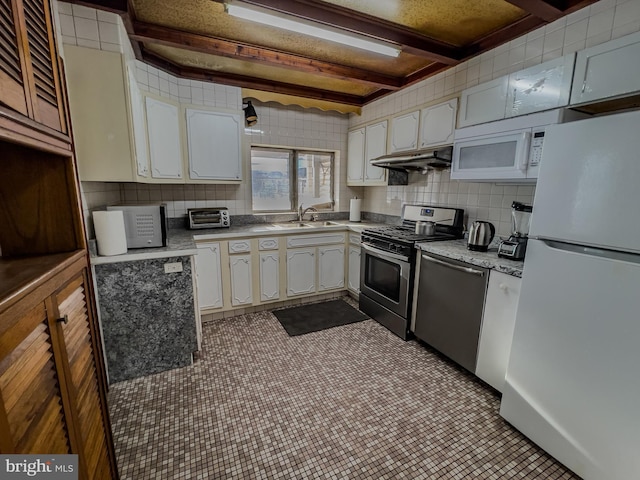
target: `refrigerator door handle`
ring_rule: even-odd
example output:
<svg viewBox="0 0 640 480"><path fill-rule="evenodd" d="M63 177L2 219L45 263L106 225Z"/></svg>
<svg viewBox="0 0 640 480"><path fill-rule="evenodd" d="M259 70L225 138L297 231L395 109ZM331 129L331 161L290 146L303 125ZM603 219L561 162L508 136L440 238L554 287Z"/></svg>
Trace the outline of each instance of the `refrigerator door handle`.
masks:
<svg viewBox="0 0 640 480"><path fill-rule="evenodd" d="M557 250L561 250L582 255L585 255L613 260L617 260L630 263L640 264L640 255L618 251L580 245L557 241L540 239L549 247Z"/></svg>

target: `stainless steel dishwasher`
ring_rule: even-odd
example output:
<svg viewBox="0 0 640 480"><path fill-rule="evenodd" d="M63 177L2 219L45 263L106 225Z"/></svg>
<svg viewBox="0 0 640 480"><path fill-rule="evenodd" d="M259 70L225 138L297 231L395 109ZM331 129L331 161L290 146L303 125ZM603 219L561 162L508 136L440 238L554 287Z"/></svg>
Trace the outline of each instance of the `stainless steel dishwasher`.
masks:
<svg viewBox="0 0 640 480"><path fill-rule="evenodd" d="M422 340L471 372L475 372L479 337L489 273L488 269L428 253L422 252L418 259L417 297L414 310L413 331L416 337Z"/></svg>

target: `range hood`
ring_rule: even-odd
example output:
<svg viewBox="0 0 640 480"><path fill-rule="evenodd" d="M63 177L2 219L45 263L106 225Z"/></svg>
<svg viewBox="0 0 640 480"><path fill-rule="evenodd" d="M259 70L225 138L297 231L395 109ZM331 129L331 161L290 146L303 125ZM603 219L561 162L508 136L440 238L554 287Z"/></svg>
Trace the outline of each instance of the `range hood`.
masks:
<svg viewBox="0 0 640 480"><path fill-rule="evenodd" d="M370 161L371 165L398 171L409 172L419 172L425 174L431 169L445 169L451 167L453 147L449 146L435 149L414 150L395 153L378 157Z"/></svg>

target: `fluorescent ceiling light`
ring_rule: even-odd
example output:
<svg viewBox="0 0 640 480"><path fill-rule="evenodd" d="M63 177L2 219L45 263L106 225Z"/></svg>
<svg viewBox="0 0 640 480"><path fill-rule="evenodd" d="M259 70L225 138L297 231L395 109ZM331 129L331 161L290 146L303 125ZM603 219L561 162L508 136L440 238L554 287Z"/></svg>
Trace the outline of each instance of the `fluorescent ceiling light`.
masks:
<svg viewBox="0 0 640 480"><path fill-rule="evenodd" d="M401 48L389 44L369 39L327 26L322 26L306 20L285 16L260 7L234 3L226 3L226 9L229 14L236 17L291 31L342 44L393 57L398 57Z"/></svg>

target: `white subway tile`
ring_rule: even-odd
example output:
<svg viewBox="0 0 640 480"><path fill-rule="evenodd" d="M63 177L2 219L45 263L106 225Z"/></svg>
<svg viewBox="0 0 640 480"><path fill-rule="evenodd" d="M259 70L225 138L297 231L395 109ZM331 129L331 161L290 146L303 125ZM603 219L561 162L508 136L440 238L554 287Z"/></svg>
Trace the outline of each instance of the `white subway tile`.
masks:
<svg viewBox="0 0 640 480"><path fill-rule="evenodd" d="M59 18L59 22L61 35L66 36L74 37L76 36L73 16L70 15L60 14L58 18Z"/></svg>
<svg viewBox="0 0 640 480"><path fill-rule="evenodd" d="M99 37L101 42L105 42L115 44L120 44L119 27L115 24L101 21L98 22L99 32Z"/></svg>
<svg viewBox="0 0 640 480"><path fill-rule="evenodd" d="M98 22L95 20L84 18L78 17L74 17L74 21L76 36L80 39L88 40L99 41Z"/></svg>
<svg viewBox="0 0 640 480"><path fill-rule="evenodd" d="M98 41L85 39L81 38L77 38L77 45L79 46L96 49L96 50L100 50L100 44Z"/></svg>
<svg viewBox="0 0 640 480"><path fill-rule="evenodd" d="M95 9L76 4L71 4L72 8L73 16L81 18L97 20L96 10Z"/></svg>

